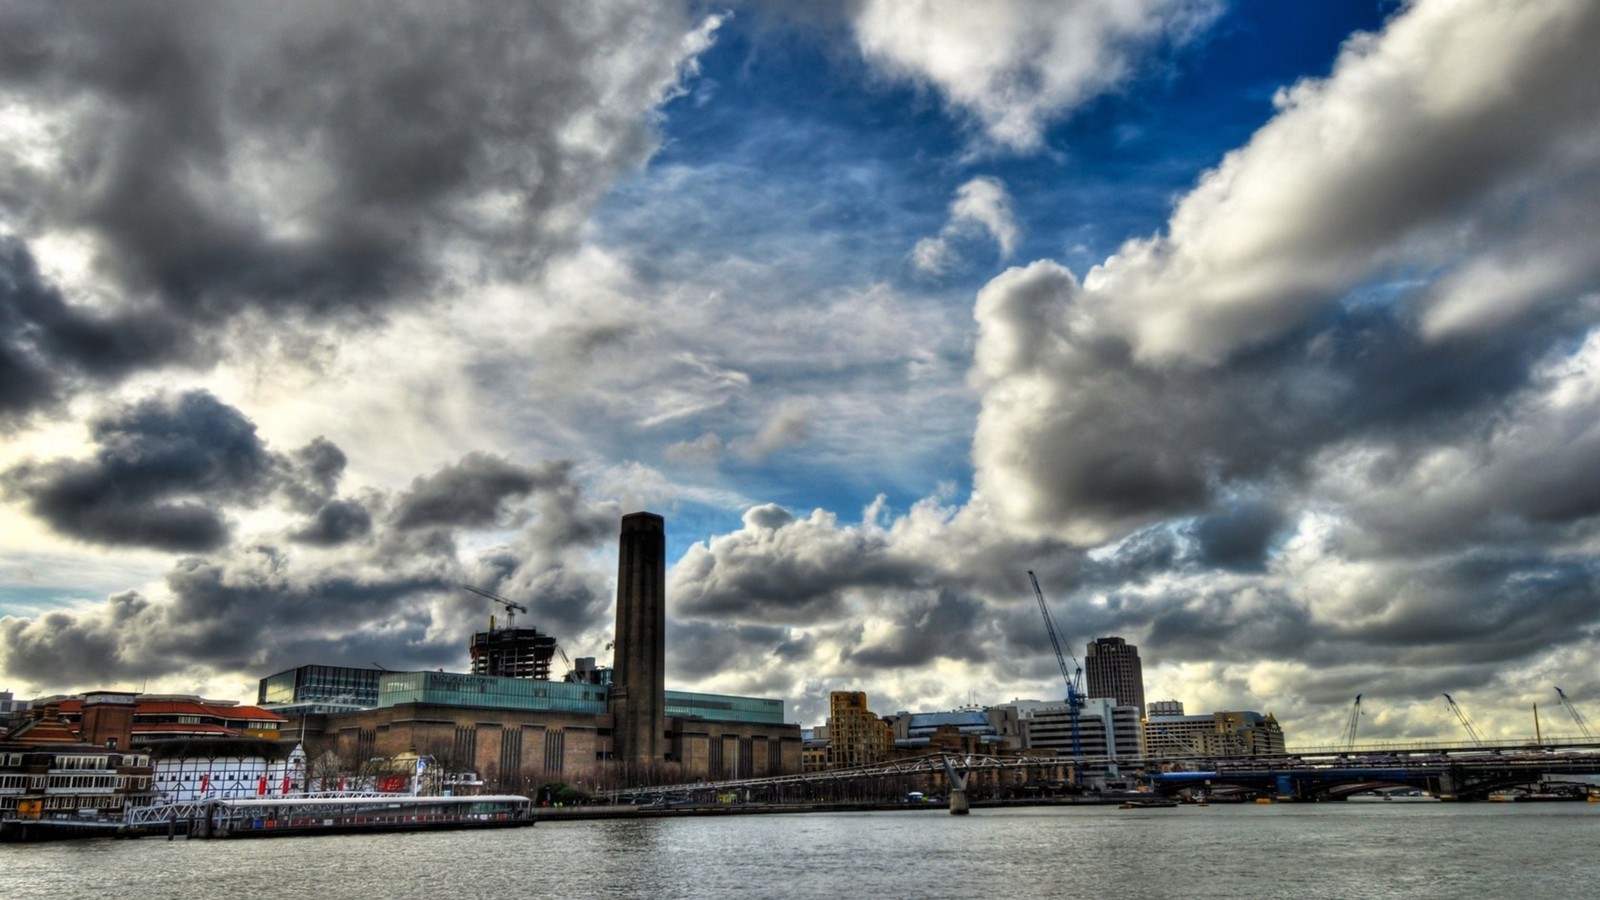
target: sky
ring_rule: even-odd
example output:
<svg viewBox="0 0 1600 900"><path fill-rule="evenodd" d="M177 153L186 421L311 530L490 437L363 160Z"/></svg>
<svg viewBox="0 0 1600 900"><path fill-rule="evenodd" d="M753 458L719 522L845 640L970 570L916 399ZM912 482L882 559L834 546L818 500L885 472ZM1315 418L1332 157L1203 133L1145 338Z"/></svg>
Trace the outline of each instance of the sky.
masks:
<svg viewBox="0 0 1600 900"><path fill-rule="evenodd" d="M1065 696L1027 572L1036 572L1068 651L1113 634L1139 647L1148 698L1276 714L1292 746L1339 742L1358 693L1362 740L1464 739L1441 695L1448 691L1487 736L1513 740L1574 731L1552 688L1600 716L1600 15L1596 0L1327 0L1089 0L490 3L0 2L0 688L24 697L113 686L253 701L258 678L302 664L466 669L468 638L501 609L462 583L512 598L571 655L609 660L620 515L650 509L668 523L668 686L783 699L793 722L820 724L829 690L864 690L880 714Z"/></svg>

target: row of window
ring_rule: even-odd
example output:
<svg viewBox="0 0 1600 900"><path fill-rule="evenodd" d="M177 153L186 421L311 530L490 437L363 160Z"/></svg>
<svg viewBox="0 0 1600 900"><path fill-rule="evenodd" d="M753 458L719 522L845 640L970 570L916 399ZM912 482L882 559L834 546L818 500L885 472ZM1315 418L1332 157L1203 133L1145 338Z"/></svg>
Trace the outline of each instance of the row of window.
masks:
<svg viewBox="0 0 1600 900"><path fill-rule="evenodd" d="M63 776L57 775L49 777L46 788L53 791L66 790L109 789L126 787L127 778L123 776L93 775Z"/></svg>
<svg viewBox="0 0 1600 900"><path fill-rule="evenodd" d="M97 755L93 756L81 756L57 755L51 768L58 770L103 770L115 768L110 758L106 756Z"/></svg>
<svg viewBox="0 0 1600 900"><path fill-rule="evenodd" d="M221 727L245 730L276 731L281 723L274 720L246 720L242 722L238 719L214 715L208 716L193 714L154 714L134 717L134 730L138 731L140 725L177 724L194 725L216 725Z"/></svg>
<svg viewBox="0 0 1600 900"><path fill-rule="evenodd" d="M44 798L44 805L45 809L72 809L89 808L112 809L120 808L124 805L122 798L115 795L105 795L107 796L89 797L57 796Z"/></svg>
<svg viewBox="0 0 1600 900"><path fill-rule="evenodd" d="M151 779L145 776L99 775L52 775L6 774L0 776L0 790L29 790L42 791L123 789L131 786L138 791L148 788Z"/></svg>

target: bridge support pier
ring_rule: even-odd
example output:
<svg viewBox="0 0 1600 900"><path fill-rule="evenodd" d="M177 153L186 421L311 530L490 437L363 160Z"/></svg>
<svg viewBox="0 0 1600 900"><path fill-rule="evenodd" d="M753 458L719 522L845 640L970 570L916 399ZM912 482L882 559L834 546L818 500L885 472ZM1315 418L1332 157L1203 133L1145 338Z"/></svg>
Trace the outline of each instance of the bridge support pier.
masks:
<svg viewBox="0 0 1600 900"><path fill-rule="evenodd" d="M952 788L949 792L949 812L953 815L967 815L970 811L969 799L965 788Z"/></svg>
<svg viewBox="0 0 1600 900"><path fill-rule="evenodd" d="M948 798L948 807L951 815L967 815L970 811L969 799L967 793L968 780L971 773L958 773L955 768L949 756L944 756L943 761L947 778Z"/></svg>

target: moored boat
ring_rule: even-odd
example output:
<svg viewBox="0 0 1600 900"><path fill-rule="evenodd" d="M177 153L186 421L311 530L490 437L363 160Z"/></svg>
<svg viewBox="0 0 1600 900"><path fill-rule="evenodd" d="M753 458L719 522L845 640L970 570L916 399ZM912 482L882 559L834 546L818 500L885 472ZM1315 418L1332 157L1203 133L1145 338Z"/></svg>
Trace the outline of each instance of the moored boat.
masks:
<svg viewBox="0 0 1600 900"><path fill-rule="evenodd" d="M224 799L196 804L191 820L184 822L190 837L213 838L256 837L367 832L384 832L528 826L534 823L531 799L518 795L450 796L416 796L366 793L362 794L312 794L297 796Z"/></svg>

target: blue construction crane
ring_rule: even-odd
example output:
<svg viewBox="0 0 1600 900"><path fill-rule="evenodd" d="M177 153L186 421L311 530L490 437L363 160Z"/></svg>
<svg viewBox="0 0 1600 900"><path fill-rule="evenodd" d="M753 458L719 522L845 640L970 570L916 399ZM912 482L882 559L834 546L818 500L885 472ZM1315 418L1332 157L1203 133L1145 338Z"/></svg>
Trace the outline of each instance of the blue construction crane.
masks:
<svg viewBox="0 0 1600 900"><path fill-rule="evenodd" d="M1073 668L1069 670L1066 657L1063 653L1054 624L1038 581L1033 571L1029 570L1028 575L1032 584L1060 670L1066 686L1066 699L1069 717L1073 760L1073 781L1078 782L1082 761L1080 714L1085 702L1081 687L1083 670L1078 665L1076 658L1072 656Z"/></svg>

